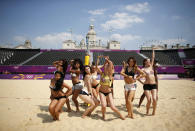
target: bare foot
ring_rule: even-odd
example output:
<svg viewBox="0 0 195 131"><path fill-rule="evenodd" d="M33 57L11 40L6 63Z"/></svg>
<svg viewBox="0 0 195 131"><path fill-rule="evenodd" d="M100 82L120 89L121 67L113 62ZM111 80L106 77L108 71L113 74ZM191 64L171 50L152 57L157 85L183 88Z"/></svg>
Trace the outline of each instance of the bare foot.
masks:
<svg viewBox="0 0 195 131"><path fill-rule="evenodd" d="M76 112L80 112L80 110L78 109L76 109Z"/></svg>
<svg viewBox="0 0 195 131"><path fill-rule="evenodd" d="M125 117L121 116L119 117L123 120L125 120Z"/></svg>
<svg viewBox="0 0 195 131"><path fill-rule="evenodd" d="M90 111L87 115L87 116L91 116L91 112Z"/></svg>
<svg viewBox="0 0 195 131"><path fill-rule="evenodd" d="M56 121L56 118L53 118L54 121Z"/></svg>
<svg viewBox="0 0 195 131"><path fill-rule="evenodd" d="M155 115L155 112L153 111L152 115Z"/></svg>
<svg viewBox="0 0 195 131"><path fill-rule="evenodd" d="M59 118L56 118L56 121L59 121Z"/></svg>
<svg viewBox="0 0 195 131"><path fill-rule="evenodd" d="M86 116L84 115L83 114L81 118L85 119Z"/></svg>
<svg viewBox="0 0 195 131"><path fill-rule="evenodd" d="M126 117L131 118L131 115L128 114Z"/></svg>
<svg viewBox="0 0 195 131"><path fill-rule="evenodd" d="M149 115L149 111L150 110L146 111L146 115Z"/></svg>
<svg viewBox="0 0 195 131"><path fill-rule="evenodd" d="M128 115L125 117L134 119L134 117L133 116L128 114Z"/></svg>
<svg viewBox="0 0 195 131"><path fill-rule="evenodd" d="M102 118L105 122L105 115L103 115Z"/></svg>
<svg viewBox="0 0 195 131"><path fill-rule="evenodd" d="M71 109L67 109L66 112L71 112L72 110Z"/></svg>

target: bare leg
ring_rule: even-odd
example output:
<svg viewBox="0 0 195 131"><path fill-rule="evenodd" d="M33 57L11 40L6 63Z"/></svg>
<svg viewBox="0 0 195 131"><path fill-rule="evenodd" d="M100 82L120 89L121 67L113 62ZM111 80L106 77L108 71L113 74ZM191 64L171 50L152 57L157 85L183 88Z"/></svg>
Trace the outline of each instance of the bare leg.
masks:
<svg viewBox="0 0 195 131"><path fill-rule="evenodd" d="M150 104L151 104L150 91L149 90L145 90L144 92L146 96L147 100L146 109L146 114L148 115L149 114Z"/></svg>
<svg viewBox="0 0 195 131"><path fill-rule="evenodd" d="M94 97L97 98L98 97L96 89L92 88L92 92Z"/></svg>
<svg viewBox="0 0 195 131"><path fill-rule="evenodd" d="M139 109L145 97L144 91L143 94L141 96L138 107Z"/></svg>
<svg viewBox="0 0 195 131"><path fill-rule="evenodd" d="M112 96L114 99L114 91L113 90L115 89L111 88Z"/></svg>
<svg viewBox="0 0 195 131"><path fill-rule="evenodd" d="M85 110L85 111L82 116L82 118L86 118L85 117L95 106L95 104L93 100L90 96L84 95L79 95L79 98L85 102L86 103L91 105Z"/></svg>
<svg viewBox="0 0 195 131"><path fill-rule="evenodd" d="M49 106L49 111L53 118L53 120L56 120L55 112L55 108L58 102L59 101L55 99L53 100L52 100Z"/></svg>
<svg viewBox="0 0 195 131"><path fill-rule="evenodd" d="M128 97L129 93L128 91L124 91L125 98L126 108L129 113L128 101Z"/></svg>
<svg viewBox="0 0 195 131"><path fill-rule="evenodd" d="M93 97L93 100L95 104L94 108L88 113L88 115L89 117L94 110L100 103L100 102L97 98Z"/></svg>
<svg viewBox="0 0 195 131"><path fill-rule="evenodd" d="M156 98L158 102L158 88L156 92Z"/></svg>
<svg viewBox="0 0 195 131"><path fill-rule="evenodd" d="M156 99L157 94L156 96L157 92L157 91L158 90L154 89L150 92L152 93L152 97L153 103L152 101L153 106L153 110L152 115L155 115L157 103L157 97Z"/></svg>
<svg viewBox="0 0 195 131"><path fill-rule="evenodd" d="M108 94L108 96L106 96L108 99L110 103L110 106L113 111L119 115L122 120L126 120L125 119L115 106L114 103L113 99L112 94Z"/></svg>
<svg viewBox="0 0 195 131"><path fill-rule="evenodd" d="M102 109L102 114L103 120L105 120L105 116L106 108L106 96L105 98L104 94L100 93L99 92L100 98Z"/></svg>
<svg viewBox="0 0 195 131"><path fill-rule="evenodd" d="M133 90L131 90L128 96L128 108L129 106L128 113L128 117L133 119L134 118L133 113L133 105L132 104L135 93L135 91Z"/></svg>
<svg viewBox="0 0 195 131"><path fill-rule="evenodd" d="M71 112L71 110L69 98L66 98L67 111L67 112Z"/></svg>
<svg viewBox="0 0 195 131"><path fill-rule="evenodd" d="M110 105L108 98L106 96L106 99L107 107L111 106Z"/></svg>
<svg viewBox="0 0 195 131"><path fill-rule="evenodd" d="M76 111L79 112L80 111L79 108L79 104L77 99L79 94L81 90L74 90L74 92L72 98L73 101L76 107Z"/></svg>
<svg viewBox="0 0 195 131"><path fill-rule="evenodd" d="M66 101L66 98L61 98L58 102L55 108L55 112L56 120L59 120L59 117L60 111L64 105Z"/></svg>

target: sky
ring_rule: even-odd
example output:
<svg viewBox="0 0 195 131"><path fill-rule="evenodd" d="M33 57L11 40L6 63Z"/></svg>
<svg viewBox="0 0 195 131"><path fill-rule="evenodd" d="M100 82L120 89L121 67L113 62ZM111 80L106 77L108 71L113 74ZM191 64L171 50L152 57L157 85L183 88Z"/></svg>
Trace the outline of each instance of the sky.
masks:
<svg viewBox="0 0 195 131"><path fill-rule="evenodd" d="M97 41L101 39L102 44L106 45L107 41L112 40L118 40L121 44L121 49L135 50L140 48L141 45L148 45L157 43L160 44L167 44L169 45L177 43L195 45L195 0L0 0L0 46L7 47L13 47L19 44L23 44L26 39L31 40L33 48L50 49L61 49L63 41L71 38L79 44L83 38L84 40L89 29L89 25L93 23L97 36ZM72 38L71 35L71 29L72 31Z"/></svg>

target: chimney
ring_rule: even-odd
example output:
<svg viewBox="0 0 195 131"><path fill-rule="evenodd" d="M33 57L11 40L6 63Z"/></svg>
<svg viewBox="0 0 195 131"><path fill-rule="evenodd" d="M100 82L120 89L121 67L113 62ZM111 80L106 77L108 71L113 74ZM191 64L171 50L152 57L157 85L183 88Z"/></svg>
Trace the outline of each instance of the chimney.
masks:
<svg viewBox="0 0 195 131"><path fill-rule="evenodd" d="M167 49L167 44L164 44L164 48Z"/></svg>

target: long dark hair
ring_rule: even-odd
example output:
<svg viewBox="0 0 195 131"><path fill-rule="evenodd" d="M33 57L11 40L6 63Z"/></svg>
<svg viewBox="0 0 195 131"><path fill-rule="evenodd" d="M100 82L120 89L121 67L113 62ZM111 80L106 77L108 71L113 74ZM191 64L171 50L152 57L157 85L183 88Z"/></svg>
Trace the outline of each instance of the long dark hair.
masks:
<svg viewBox="0 0 195 131"><path fill-rule="evenodd" d="M95 66L96 65L95 62L94 63L93 61L91 66Z"/></svg>
<svg viewBox="0 0 195 131"><path fill-rule="evenodd" d="M85 65L87 66L84 66L83 75L83 81L85 77L87 73L86 74L85 68L88 67L89 67L91 71L91 67L89 65Z"/></svg>
<svg viewBox="0 0 195 131"><path fill-rule="evenodd" d="M145 67L145 62L150 58L145 58L143 61L143 67Z"/></svg>
<svg viewBox="0 0 195 131"><path fill-rule="evenodd" d="M62 62L63 74L65 75L63 76L64 78L68 67L68 63L66 59L63 59Z"/></svg>
<svg viewBox="0 0 195 131"><path fill-rule="evenodd" d="M137 63L135 58L133 57L129 57L127 61L127 63L128 65L131 59L132 59L134 64L133 67L134 72L137 68Z"/></svg>
<svg viewBox="0 0 195 131"><path fill-rule="evenodd" d="M58 74L60 74L60 79L56 81L55 86L54 92L55 91L57 91L61 89L63 82L64 78L63 77L63 73L59 71L57 71L56 70L55 75Z"/></svg>
<svg viewBox="0 0 195 131"><path fill-rule="evenodd" d="M77 64L75 63L79 63L80 65L80 71L83 71L83 66L84 68L82 60L78 58L76 58L75 60L74 58L72 69L76 69L75 65Z"/></svg>

